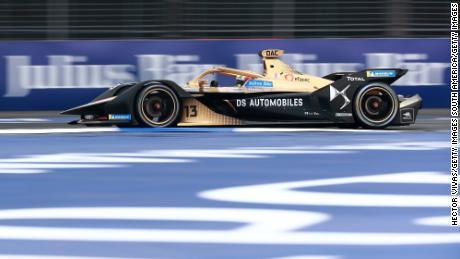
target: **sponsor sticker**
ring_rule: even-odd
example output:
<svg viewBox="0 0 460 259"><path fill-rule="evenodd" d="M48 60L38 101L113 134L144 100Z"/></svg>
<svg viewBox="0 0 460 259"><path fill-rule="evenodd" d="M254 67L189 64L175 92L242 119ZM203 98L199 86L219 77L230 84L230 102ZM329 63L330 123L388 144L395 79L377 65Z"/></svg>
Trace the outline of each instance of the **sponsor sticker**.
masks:
<svg viewBox="0 0 460 259"><path fill-rule="evenodd" d="M108 117L109 120L131 120L131 114L109 114Z"/></svg>
<svg viewBox="0 0 460 259"><path fill-rule="evenodd" d="M295 76L294 81L301 82L305 82L309 83L311 81L307 78L300 77L296 77Z"/></svg>
<svg viewBox="0 0 460 259"><path fill-rule="evenodd" d="M265 57L274 58L272 57L277 57L281 56L284 52L283 50L275 49L270 49L266 50L263 50L261 53L262 56Z"/></svg>
<svg viewBox="0 0 460 259"><path fill-rule="evenodd" d="M312 117L318 117L320 116L319 112L313 111L306 111L303 113L307 116Z"/></svg>
<svg viewBox="0 0 460 259"><path fill-rule="evenodd" d="M335 116L338 117L352 117L352 113L335 113Z"/></svg>
<svg viewBox="0 0 460 259"><path fill-rule="evenodd" d="M269 107L299 107L303 106L303 99L301 98L278 98L274 99L260 98L255 98L253 99L237 99L236 102L236 106L239 107L262 107L260 108Z"/></svg>
<svg viewBox="0 0 460 259"><path fill-rule="evenodd" d="M273 87L273 83L271 81L257 80L250 80L246 82L245 86L248 87Z"/></svg>
<svg viewBox="0 0 460 259"><path fill-rule="evenodd" d="M365 80L364 78L360 77L356 77L346 76L347 81L353 82L358 81L364 82Z"/></svg>
<svg viewBox="0 0 460 259"><path fill-rule="evenodd" d="M396 77L396 71L394 70L371 70L367 71L367 77Z"/></svg>
<svg viewBox="0 0 460 259"><path fill-rule="evenodd" d="M414 113L414 109L412 108L408 108L404 109L401 109L401 122L405 123L408 122L413 123L415 118Z"/></svg>
<svg viewBox="0 0 460 259"><path fill-rule="evenodd" d="M284 75L285 80L289 81L293 81L294 79L294 78L293 74L289 74L291 73Z"/></svg>
<svg viewBox="0 0 460 259"><path fill-rule="evenodd" d="M330 85L330 102L331 102L337 98L338 96L342 96L344 100L344 102L342 106L341 105L340 110L344 109L351 101L347 96L345 92L349 89L350 85L348 85L343 89L339 91L340 90L336 89L333 85Z"/></svg>

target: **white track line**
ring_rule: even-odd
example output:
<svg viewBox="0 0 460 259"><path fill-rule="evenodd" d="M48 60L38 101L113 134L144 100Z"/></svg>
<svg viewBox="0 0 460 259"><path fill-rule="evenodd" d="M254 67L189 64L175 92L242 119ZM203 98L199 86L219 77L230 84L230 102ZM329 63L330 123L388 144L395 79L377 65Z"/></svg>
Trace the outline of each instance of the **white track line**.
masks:
<svg viewBox="0 0 460 259"><path fill-rule="evenodd" d="M298 256L293 256L281 257L271 258L274 259L339 259L343 257L336 256L320 255L296 255ZM0 258L1 259L1 256Z"/></svg>
<svg viewBox="0 0 460 259"><path fill-rule="evenodd" d="M112 128L110 127L106 128L100 127L102 128L61 128L39 129L4 129L0 130L0 134L51 134L72 133L87 133L108 132L116 132L121 130L117 128Z"/></svg>
<svg viewBox="0 0 460 259"><path fill-rule="evenodd" d="M398 133L402 131L394 130L377 130L355 129L350 129L330 128L236 128L232 131L237 132L346 132L369 133Z"/></svg>
<svg viewBox="0 0 460 259"><path fill-rule="evenodd" d="M431 217L421 218L414 220L415 225L416 224L430 226L447 227L451 227L450 218L449 216L438 216L436 217Z"/></svg>
<svg viewBox="0 0 460 259"><path fill-rule="evenodd" d="M118 257L98 257L74 256L70 256L64 255L66 256L46 255L28 255L0 254L0 259L141 259L143 258L138 258Z"/></svg>
<svg viewBox="0 0 460 259"><path fill-rule="evenodd" d="M354 129L345 129L323 128L235 128L227 130L230 132L245 133L274 132L325 132L368 133L399 133L404 131L392 130L376 130ZM93 133L116 132L125 132L125 130L123 129L112 127L96 127L92 128L58 128L36 129L0 129L0 135L13 134L55 134L78 133ZM192 128L178 128L174 130L155 129L153 128L150 130L144 128L138 131L144 133L152 132L188 132L188 129L194 129ZM213 132L213 128L206 128L206 131ZM136 130L131 128L127 132L137 132ZM216 132L220 132L217 129Z"/></svg>
<svg viewBox="0 0 460 259"><path fill-rule="evenodd" d="M50 121L48 119L36 118L0 118L0 123L33 123L46 122Z"/></svg>

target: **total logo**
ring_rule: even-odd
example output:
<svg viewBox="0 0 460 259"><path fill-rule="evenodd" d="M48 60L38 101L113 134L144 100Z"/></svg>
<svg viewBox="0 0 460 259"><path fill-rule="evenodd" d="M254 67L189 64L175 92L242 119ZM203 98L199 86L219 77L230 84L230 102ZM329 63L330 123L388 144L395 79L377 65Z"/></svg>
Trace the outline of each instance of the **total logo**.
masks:
<svg viewBox="0 0 460 259"><path fill-rule="evenodd" d="M364 78L360 77L356 77L346 76L347 81L353 82L357 81L364 82L365 80Z"/></svg>

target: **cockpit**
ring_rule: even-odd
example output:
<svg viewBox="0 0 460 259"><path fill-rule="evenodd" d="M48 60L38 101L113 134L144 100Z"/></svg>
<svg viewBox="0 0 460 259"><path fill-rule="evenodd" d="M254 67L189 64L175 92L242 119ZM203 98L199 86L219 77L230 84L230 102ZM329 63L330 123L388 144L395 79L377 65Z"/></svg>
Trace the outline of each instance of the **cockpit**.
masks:
<svg viewBox="0 0 460 259"><path fill-rule="evenodd" d="M240 87L244 86L247 81L255 78L259 78L263 77L263 75L243 70L236 69L224 67L214 67L205 71L190 81L188 82L188 86L195 87L210 87L229 86Z"/></svg>
<svg viewBox="0 0 460 259"><path fill-rule="evenodd" d="M262 59L263 67L263 74L238 69L219 66L207 69L187 83L187 87L199 88L201 92L204 89L210 89L220 87L245 88L253 88L259 91L313 91L324 85L331 83L331 81L323 78L300 73L279 59L284 53L284 50L274 49L269 49L258 52Z"/></svg>

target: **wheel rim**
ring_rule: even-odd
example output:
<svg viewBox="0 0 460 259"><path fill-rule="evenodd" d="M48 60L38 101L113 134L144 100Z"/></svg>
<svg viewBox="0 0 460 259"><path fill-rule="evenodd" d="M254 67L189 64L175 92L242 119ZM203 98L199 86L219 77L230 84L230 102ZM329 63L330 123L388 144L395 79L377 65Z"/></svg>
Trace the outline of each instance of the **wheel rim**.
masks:
<svg viewBox="0 0 460 259"><path fill-rule="evenodd" d="M177 110L177 104L173 95L168 91L161 89L152 89L144 93L140 105L141 114L144 119L149 123L157 126L166 124L171 121L174 117Z"/></svg>
<svg viewBox="0 0 460 259"><path fill-rule="evenodd" d="M359 104L359 108L360 112L365 119L374 124L381 124L388 121L394 114L395 106L394 98L390 92L386 89L382 87L376 86L375 87L371 87L362 93L360 97Z"/></svg>

